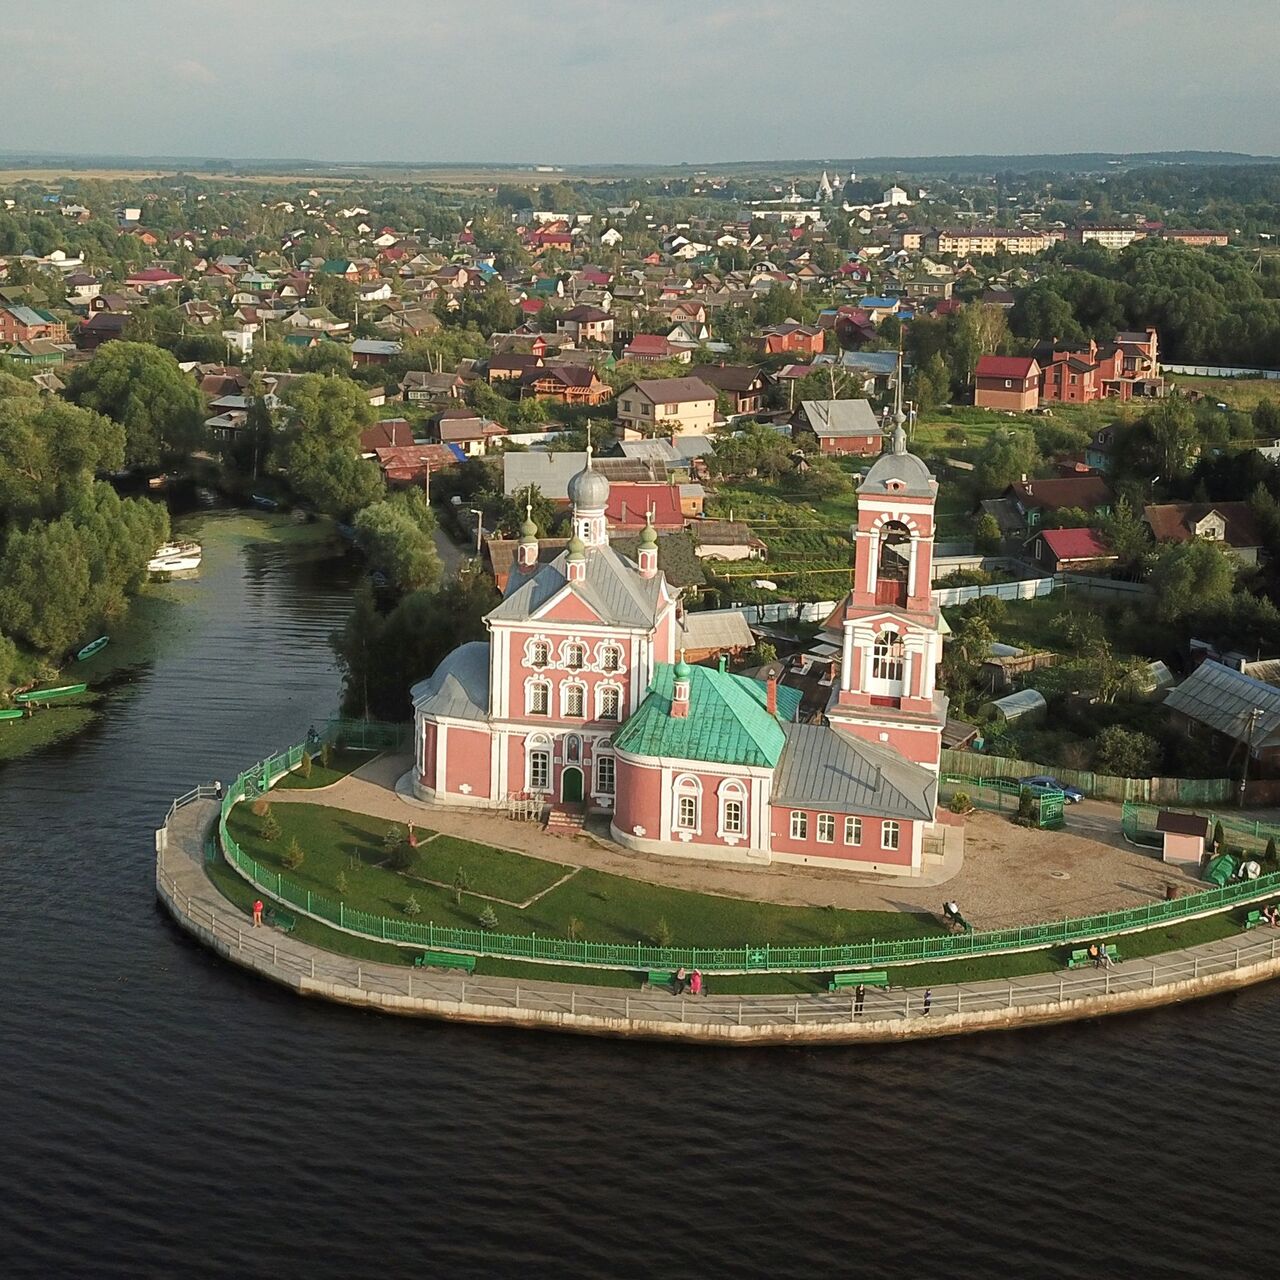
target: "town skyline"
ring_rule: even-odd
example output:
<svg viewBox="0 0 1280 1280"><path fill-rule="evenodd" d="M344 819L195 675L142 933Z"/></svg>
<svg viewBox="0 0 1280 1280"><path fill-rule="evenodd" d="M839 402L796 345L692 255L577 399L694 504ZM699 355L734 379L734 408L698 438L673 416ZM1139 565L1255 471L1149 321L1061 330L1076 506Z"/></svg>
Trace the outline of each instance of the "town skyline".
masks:
<svg viewBox="0 0 1280 1280"><path fill-rule="evenodd" d="M7 137L31 152L126 155L305 156L329 162L407 162L427 155L433 163L716 164L789 154L988 154L1110 150L1202 149L1268 154L1280 151L1271 65L1280 50L1280 30L1259 0L1236 0L1209 13L1181 0L1156 6L1143 0L1084 0L1073 13L1074 29L1090 32L1087 59L1049 57L1056 36L1007 0L979 0L962 26L938 3L918 4L916 20L880 27L869 4L814 0L804 24L772 0L708 4L692 15L661 3L637 9L608 1L565 0L550 31L538 13L505 0L481 0L464 11L415 11L391 0L375 0L354 14L329 0L250 5L244 0L190 0L182 24L157 0L133 0L108 12L75 1L74 40L50 40L44 7L17 0L7 10ZM107 67L130 84L108 112L83 112L83 93ZM233 40L234 58L218 49L244 23L254 38ZM366 103L351 94L361 83L376 91Z"/></svg>

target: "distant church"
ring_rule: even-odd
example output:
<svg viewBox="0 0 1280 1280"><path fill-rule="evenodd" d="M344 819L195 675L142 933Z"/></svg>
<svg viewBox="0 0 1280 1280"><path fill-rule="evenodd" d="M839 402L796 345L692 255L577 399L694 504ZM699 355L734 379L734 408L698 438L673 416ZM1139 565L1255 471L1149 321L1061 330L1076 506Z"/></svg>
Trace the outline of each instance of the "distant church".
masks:
<svg viewBox="0 0 1280 1280"><path fill-rule="evenodd" d="M416 750L413 780L417 796L432 803L500 810L526 796L610 815L613 839L631 849L752 865L791 863L912 875L923 870L922 838L934 823L945 697L934 687L943 639L930 588L937 484L921 460L907 451L901 426L860 486L853 589L833 618L844 638L840 677L821 724L797 722L800 695L794 690L683 661L679 600L658 567L657 535L650 524L642 532L634 562L610 547L605 515L610 484L590 463L571 480L572 538L552 563L539 564L537 528L527 520L504 598L487 616L488 640L461 646L414 690Z"/></svg>

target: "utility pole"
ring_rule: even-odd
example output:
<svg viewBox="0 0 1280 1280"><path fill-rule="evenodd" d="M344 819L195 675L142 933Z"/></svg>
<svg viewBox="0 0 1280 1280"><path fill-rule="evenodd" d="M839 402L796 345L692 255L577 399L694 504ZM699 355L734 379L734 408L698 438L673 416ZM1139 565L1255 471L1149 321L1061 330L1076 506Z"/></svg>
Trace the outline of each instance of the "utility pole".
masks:
<svg viewBox="0 0 1280 1280"><path fill-rule="evenodd" d="M1249 725L1245 742L1244 760L1238 794L1238 807L1244 807L1250 761L1257 719L1261 713L1261 708L1254 707L1249 710Z"/></svg>

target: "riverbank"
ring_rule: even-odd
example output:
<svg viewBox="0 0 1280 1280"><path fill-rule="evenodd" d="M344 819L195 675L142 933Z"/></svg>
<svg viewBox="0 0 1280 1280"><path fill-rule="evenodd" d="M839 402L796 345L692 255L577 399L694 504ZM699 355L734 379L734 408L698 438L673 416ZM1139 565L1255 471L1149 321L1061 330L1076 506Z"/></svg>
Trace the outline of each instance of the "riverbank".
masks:
<svg viewBox="0 0 1280 1280"><path fill-rule="evenodd" d="M301 523L286 515L219 509L174 518L172 536L200 541L205 553L200 573L187 578L148 581L130 601L124 614L113 622L101 624L100 634L109 635L109 643L97 654L82 662L73 660L39 681L39 688L85 682L89 687L84 694L38 711L22 720L0 721L0 764L58 745L93 728L110 709L113 698L136 682L142 672L163 655L182 644L199 629L200 620L189 613L213 599L208 584L215 581L255 544L313 549L316 554L340 554L344 549L329 521Z"/></svg>
<svg viewBox="0 0 1280 1280"><path fill-rule="evenodd" d="M850 992L788 996L718 994L696 998L674 996L661 989L625 991L592 985L469 975L346 958L274 929L254 929L247 913L222 897L206 873L206 848L219 807L211 792L184 798L157 835L156 889L159 900L179 926L227 960L300 994L385 1012L486 1025L506 1025L608 1037L738 1045L882 1043L1051 1024L1153 1008L1241 988L1280 976L1280 931L1236 935L1143 960L1125 960L1112 968L932 986L905 986L870 991L860 1013Z"/></svg>

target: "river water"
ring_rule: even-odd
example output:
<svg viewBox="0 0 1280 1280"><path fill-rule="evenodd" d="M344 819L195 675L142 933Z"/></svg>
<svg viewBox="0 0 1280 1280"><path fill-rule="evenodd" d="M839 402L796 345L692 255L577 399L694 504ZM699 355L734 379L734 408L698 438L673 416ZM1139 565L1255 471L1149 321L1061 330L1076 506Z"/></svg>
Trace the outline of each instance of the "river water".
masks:
<svg viewBox="0 0 1280 1280"><path fill-rule="evenodd" d="M276 521L214 514L194 528L207 550L200 579L166 589L175 603L150 657L116 687L100 725L71 743L0 768L0 948L6 977L0 1019L0 1276L879 1276L1234 1276L1270 1270L1280 986L1102 1023L898 1047L740 1051L637 1045L399 1020L303 1001L220 962L181 935L153 904L152 830L175 794L294 741L334 708L339 683L326 637L344 619L356 568Z"/></svg>

